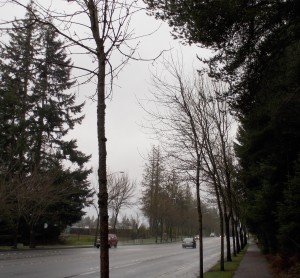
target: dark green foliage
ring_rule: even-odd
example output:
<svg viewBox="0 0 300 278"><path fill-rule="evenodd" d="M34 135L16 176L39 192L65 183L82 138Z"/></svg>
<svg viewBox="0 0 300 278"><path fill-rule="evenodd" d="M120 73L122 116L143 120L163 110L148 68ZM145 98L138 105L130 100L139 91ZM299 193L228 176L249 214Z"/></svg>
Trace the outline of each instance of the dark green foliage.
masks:
<svg viewBox="0 0 300 278"><path fill-rule="evenodd" d="M275 1L225 0L200 1L196 0L181 0L177 1L169 0L144 0L148 7L150 13L163 20L167 21L173 28L174 37L190 43L194 43L216 50L214 57L206 62L210 65L210 75L230 82L231 87L229 93L232 105L239 116L248 112L252 105L264 71L269 67L269 63L289 45L299 39L300 29L299 19L300 13L300 2L296 0L285 1L281 0Z"/></svg>
<svg viewBox="0 0 300 278"><path fill-rule="evenodd" d="M279 242L281 249L286 253L290 254L299 253L300 247L300 204L300 160L298 160L296 166L296 172L294 176L289 180L283 193L283 199L281 203L279 203L278 214L278 222L280 225L278 237Z"/></svg>
<svg viewBox="0 0 300 278"><path fill-rule="evenodd" d="M244 189L247 202L246 214L249 228L260 237L265 246L266 250L270 250L274 251L278 248L277 237L278 233L284 224L277 220L278 212L278 203L282 203L283 193L286 189L287 183L295 174L295 162L300 151L300 100L297 91L299 87L299 82L298 75L300 67L300 48L298 43L295 43L287 48L278 59L272 61L269 70L265 72L259 89L256 93L256 100L251 111L242 119L238 139L240 144L236 146L237 154L240 159L241 168L240 175L245 187Z"/></svg>
<svg viewBox="0 0 300 278"><path fill-rule="evenodd" d="M47 217L56 219L57 222L64 225L70 225L79 221L84 214L83 210L85 206L88 206L91 199L93 193L88 189L89 185L88 176L92 171L90 170L80 168L76 170L67 169L67 170L62 170L55 183L55 186L60 187L65 184L65 186L68 190L68 192L65 192L65 198L54 204L49 207Z"/></svg>
<svg viewBox="0 0 300 278"><path fill-rule="evenodd" d="M60 231L66 226L78 221L84 213L83 209L88 203L92 193L89 187L88 176L91 171L84 166L91 158L78 150L76 140L65 140L65 136L74 128L76 124L80 124L83 118L80 114L84 104L76 104L76 96L68 91L74 83L70 78L72 64L65 51L64 46L50 25L42 26L27 14L25 19L14 24L14 30L8 33L10 42L1 45L0 62L0 173L0 209L2 217L0 225L9 226L16 238L19 225L32 234L36 230L43 226L44 221L56 227ZM71 164L70 169L66 166Z"/></svg>

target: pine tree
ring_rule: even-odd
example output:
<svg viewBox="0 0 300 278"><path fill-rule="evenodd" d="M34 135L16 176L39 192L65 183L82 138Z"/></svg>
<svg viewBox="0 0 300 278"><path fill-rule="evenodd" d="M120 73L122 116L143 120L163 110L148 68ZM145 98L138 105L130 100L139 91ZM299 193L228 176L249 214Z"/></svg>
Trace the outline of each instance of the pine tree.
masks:
<svg viewBox="0 0 300 278"><path fill-rule="evenodd" d="M32 105L30 99L32 93L30 89L34 81L34 65L32 61L39 49L39 44L40 36L35 28L35 20L27 13L26 18L20 22L14 22L12 30L8 34L10 39L8 44L1 47L0 65L1 79L1 86L3 90L3 94L1 100L4 106L8 105L6 110L1 110L2 116L9 127L2 130L4 137L8 140L4 144L9 144L10 159L6 160L8 170L13 172L17 171L20 175L28 166L25 154L28 150L28 146L26 139L28 136L28 119L25 114L31 109ZM1 151L7 150L1 146Z"/></svg>
<svg viewBox="0 0 300 278"><path fill-rule="evenodd" d="M163 186L163 177L164 169L163 162L160 149L157 147L153 147L149 156L147 164L145 166L144 175L142 183L144 189L142 199L142 209L146 217L148 217L150 229L151 232L155 234L156 238L156 242L159 234L160 219L159 218L160 210L159 206L161 202L160 201L160 197L162 192Z"/></svg>
<svg viewBox="0 0 300 278"><path fill-rule="evenodd" d="M295 174L289 181L283 193L283 201L279 205L279 211L277 220L280 225L278 236L279 242L281 249L286 254L295 254L299 250L300 240L299 230L300 228L300 208L299 204L300 200L300 192L299 188L300 184L300 159L297 160Z"/></svg>
<svg viewBox="0 0 300 278"><path fill-rule="evenodd" d="M20 219L24 218L31 231L33 242L34 238L34 231L43 215L51 215L51 210L59 211L70 216L68 220L65 216L55 220L63 225L78 221L83 214L82 210L91 195L87 179L90 172L85 166L90 157L77 150L76 140L65 140L64 138L73 127L82 121L83 117L81 113L84 103L78 105L74 94L68 92L74 83L70 81L72 61L67 56L62 43L53 29L48 26L40 26L28 13L24 20L14 23L13 30L8 34L10 39L9 44L2 47L0 56L1 88L0 104L1 110L0 115L1 123L0 127L1 139L0 153L1 175L6 181L6 196L10 191L10 200L13 207L11 211L11 218L15 220L17 230ZM66 169L66 162L72 163L72 169Z"/></svg>

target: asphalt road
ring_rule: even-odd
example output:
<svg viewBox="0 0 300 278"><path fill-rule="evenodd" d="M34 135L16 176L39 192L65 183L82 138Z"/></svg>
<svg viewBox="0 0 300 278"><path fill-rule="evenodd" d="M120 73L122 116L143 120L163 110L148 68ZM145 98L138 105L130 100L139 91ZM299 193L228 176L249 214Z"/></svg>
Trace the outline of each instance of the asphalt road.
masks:
<svg viewBox="0 0 300 278"><path fill-rule="evenodd" d="M195 278L199 268L199 251L198 244L196 249L182 248L180 243L170 243L168 244L146 245L121 245L116 248L110 249L110 278L159 278L157 277L171 278L178 277ZM93 248L75 248L71 249L40 250L18 251L12 251L0 252L0 278L6 278L18 277L25 278L93 278L100 277L99 270L99 249ZM219 260L219 238L204 238L204 271L207 270Z"/></svg>

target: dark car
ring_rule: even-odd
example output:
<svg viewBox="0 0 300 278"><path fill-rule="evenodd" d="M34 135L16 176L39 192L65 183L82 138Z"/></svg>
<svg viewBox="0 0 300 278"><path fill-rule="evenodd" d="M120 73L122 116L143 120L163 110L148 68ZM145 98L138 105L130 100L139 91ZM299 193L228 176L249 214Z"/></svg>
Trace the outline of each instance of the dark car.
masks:
<svg viewBox="0 0 300 278"><path fill-rule="evenodd" d="M110 249L113 245L116 249L118 243L118 239L116 235L114 234L108 234L108 245ZM96 247L99 248L100 246L100 238L98 238L96 242Z"/></svg>
<svg viewBox="0 0 300 278"><path fill-rule="evenodd" d="M183 238L182 243L182 247L185 248L187 247L196 248L196 239L195 241L194 237L185 237L187 238Z"/></svg>

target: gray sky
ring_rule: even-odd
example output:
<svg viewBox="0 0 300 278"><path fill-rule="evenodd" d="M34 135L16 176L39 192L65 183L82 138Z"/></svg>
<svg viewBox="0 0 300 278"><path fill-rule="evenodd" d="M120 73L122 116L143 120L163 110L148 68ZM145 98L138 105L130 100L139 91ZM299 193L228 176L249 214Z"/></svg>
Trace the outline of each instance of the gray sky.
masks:
<svg viewBox="0 0 300 278"><path fill-rule="evenodd" d="M149 135L141 127L145 117L145 113L138 103L138 99L147 99L151 86L151 71L161 71L160 59L155 62L144 62L130 61L119 75L115 82L114 90L112 99L107 101L107 116L106 120L107 144L107 165L111 172L123 171L128 173L130 179L136 180L138 185L140 183L146 156L154 142ZM203 57L209 55L209 52L195 46L183 46L178 41L174 41L170 34L170 29L167 24L156 20L152 17L146 15L144 11L133 16L130 27L136 35L143 35L152 32L160 26L159 30L150 36L139 39L140 43L138 50L140 56L146 59L156 57L162 50L173 49L165 54L165 58L171 55L181 54L184 62L184 66L189 72L193 68L198 68L201 66L196 57L196 54ZM97 138L96 115L96 104L91 101L88 97L95 92L95 86L92 84L78 88L78 101L87 101L84 110L85 118L81 126L76 126L71 136L78 140L78 145L80 150L88 154L92 154L91 166L97 168ZM0 0L0 19L12 19L16 16L24 14L24 10L19 10L7 4L4 7L5 0ZM75 3L68 3L62 0L36 0L36 2L43 4L45 3L54 7L59 10L70 10L75 7ZM87 59L87 57L74 57L72 59L76 63L78 59ZM24 0L23 3L28 2Z"/></svg>

